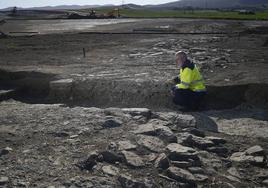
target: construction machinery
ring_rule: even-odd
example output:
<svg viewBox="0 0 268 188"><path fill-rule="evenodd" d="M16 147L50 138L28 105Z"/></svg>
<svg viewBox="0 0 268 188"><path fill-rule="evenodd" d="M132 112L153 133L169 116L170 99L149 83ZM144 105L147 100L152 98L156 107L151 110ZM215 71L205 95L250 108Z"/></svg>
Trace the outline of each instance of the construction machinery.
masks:
<svg viewBox="0 0 268 188"><path fill-rule="evenodd" d="M68 17L66 18L71 19L107 19L116 18L120 17L119 9L114 9L111 11L107 13L103 14L98 14L95 10L91 9L89 13L79 12L73 12L75 11L68 13Z"/></svg>

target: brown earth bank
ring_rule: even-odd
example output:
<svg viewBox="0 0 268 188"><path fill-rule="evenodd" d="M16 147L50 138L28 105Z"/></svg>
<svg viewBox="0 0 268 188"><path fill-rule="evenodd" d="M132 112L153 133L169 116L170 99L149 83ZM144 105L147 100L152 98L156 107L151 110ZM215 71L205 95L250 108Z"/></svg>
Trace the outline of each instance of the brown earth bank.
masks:
<svg viewBox="0 0 268 188"><path fill-rule="evenodd" d="M160 187L266 187L268 180L267 168L268 102L268 69L267 58L268 22L242 21L174 19L143 19L136 21L86 28L79 30L71 29L63 24L60 31L56 28L60 23L51 23L55 28L47 32L48 25L42 21L41 25L36 21L24 25L25 21L11 21L0 28L6 35L0 35L0 130L0 187ZM172 104L169 89L174 84L170 81L179 73L174 64L174 53L179 50L184 50L199 67L206 81L208 93L202 112L181 112ZM32 28L42 35L33 35Z"/></svg>

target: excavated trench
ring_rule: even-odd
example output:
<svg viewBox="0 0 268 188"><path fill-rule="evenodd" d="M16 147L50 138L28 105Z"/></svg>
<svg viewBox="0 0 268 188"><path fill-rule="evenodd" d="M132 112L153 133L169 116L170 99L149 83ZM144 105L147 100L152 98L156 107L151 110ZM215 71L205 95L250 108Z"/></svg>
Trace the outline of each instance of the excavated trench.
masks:
<svg viewBox="0 0 268 188"><path fill-rule="evenodd" d="M32 103L39 103L45 102L47 97L49 94L49 82L55 79L55 75L36 72L18 71L20 72L10 72L2 70L0 70L0 101L6 100L12 98L16 100Z"/></svg>
<svg viewBox="0 0 268 188"><path fill-rule="evenodd" d="M0 101L6 100L12 98L19 101L35 104L38 103L63 103L72 106L92 106L105 108L106 107L145 107L153 109L176 109L172 102L169 90L172 85L164 80L158 80L136 79L132 78L124 79L95 78L79 79L58 79L56 75L40 73L38 72L9 72L1 70L0 73ZM260 107L267 107L268 103L268 84L259 84L229 85L231 86L208 86L208 94L205 100L204 110L217 109L230 109L238 106L242 104L247 104Z"/></svg>

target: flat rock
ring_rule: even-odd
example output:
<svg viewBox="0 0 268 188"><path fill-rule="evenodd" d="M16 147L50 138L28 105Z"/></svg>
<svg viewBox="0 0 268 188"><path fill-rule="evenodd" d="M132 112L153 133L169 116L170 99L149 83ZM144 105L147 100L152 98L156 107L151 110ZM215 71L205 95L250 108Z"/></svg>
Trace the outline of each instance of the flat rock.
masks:
<svg viewBox="0 0 268 188"><path fill-rule="evenodd" d="M5 148L0 150L0 158L2 155L6 155L9 154L12 150L13 152L13 149L9 147L7 147Z"/></svg>
<svg viewBox="0 0 268 188"><path fill-rule="evenodd" d="M101 157L102 155L103 161L114 164L114 163L118 162L122 162L122 157L120 155L113 151L107 150L100 153Z"/></svg>
<svg viewBox="0 0 268 188"><path fill-rule="evenodd" d="M192 166L192 163L188 161L171 161L171 165L172 165L179 168L183 168L184 169Z"/></svg>
<svg viewBox="0 0 268 188"><path fill-rule="evenodd" d="M107 166L103 166L102 169L103 173L107 174L111 176L115 176L119 174L119 169L116 167L109 165L105 165Z"/></svg>
<svg viewBox="0 0 268 188"><path fill-rule="evenodd" d="M150 136L140 135L138 138L137 142L139 145L144 147L151 151L156 152L160 152L164 150L165 146L164 142L158 138L156 137Z"/></svg>
<svg viewBox="0 0 268 188"><path fill-rule="evenodd" d="M268 171L266 170L267 171L262 171L254 176L257 178L262 179L268 179Z"/></svg>
<svg viewBox="0 0 268 188"><path fill-rule="evenodd" d="M262 180L262 184L268 187L268 179L267 179L263 181Z"/></svg>
<svg viewBox="0 0 268 188"><path fill-rule="evenodd" d="M145 124L141 125L133 132L136 134L143 134L153 136L157 136L162 139L168 142L175 142L177 141L177 137L174 134L169 127L163 125L167 124L168 123L160 120L153 120Z"/></svg>
<svg viewBox="0 0 268 188"><path fill-rule="evenodd" d="M199 129L195 128L186 128L181 131L184 131L191 133L190 134L200 137L205 137L205 132Z"/></svg>
<svg viewBox="0 0 268 188"><path fill-rule="evenodd" d="M172 123L172 125L175 121L178 114L174 112L154 112L153 117L157 119Z"/></svg>
<svg viewBox="0 0 268 188"><path fill-rule="evenodd" d="M77 165L81 170L92 170L95 165L97 165L98 154L97 152L93 152L84 160L80 161Z"/></svg>
<svg viewBox="0 0 268 188"><path fill-rule="evenodd" d="M205 137L205 138L211 141L215 144L217 145L220 144L225 144L226 142L226 140L222 138L218 137L210 136L209 136Z"/></svg>
<svg viewBox="0 0 268 188"><path fill-rule="evenodd" d="M248 162L252 164L253 165L255 165L260 166L258 165L264 166L266 162L265 156L257 156L247 155L246 152L236 152L231 155L230 160L236 162Z"/></svg>
<svg viewBox="0 0 268 188"><path fill-rule="evenodd" d="M229 175L224 175L224 177L231 181L239 183L241 183L241 180L240 182L239 178Z"/></svg>
<svg viewBox="0 0 268 188"><path fill-rule="evenodd" d="M112 151L116 151L118 147L116 143L114 142L110 142L107 148L107 149Z"/></svg>
<svg viewBox="0 0 268 188"><path fill-rule="evenodd" d="M146 161L150 162L154 162L157 158L159 156L155 153L150 153L149 155L145 155L142 157L144 157Z"/></svg>
<svg viewBox="0 0 268 188"><path fill-rule="evenodd" d="M230 157L231 162L232 161L239 162L243 162L248 161L251 157L252 159L252 156L248 156L244 153L246 152L237 152L233 153Z"/></svg>
<svg viewBox="0 0 268 188"><path fill-rule="evenodd" d="M193 183L194 183L196 179L195 179L194 175L187 170L175 167L170 167L167 169L167 173L168 177L169 177L176 180L180 182Z"/></svg>
<svg viewBox="0 0 268 188"><path fill-rule="evenodd" d="M207 151L218 154L218 155L223 157L227 157L229 153L229 150L227 148L219 146L217 147L218 146L214 147L210 147L206 149Z"/></svg>
<svg viewBox="0 0 268 188"><path fill-rule="evenodd" d="M205 182L209 179L208 176L207 176L203 174L194 174L195 180L195 181L200 182Z"/></svg>
<svg viewBox="0 0 268 188"><path fill-rule="evenodd" d="M127 113L133 116L139 116L141 115L146 117L149 118L151 117L151 110L146 108L124 108L121 110L125 113Z"/></svg>
<svg viewBox="0 0 268 188"><path fill-rule="evenodd" d="M134 150L138 147L137 146L133 144L129 141L119 141L118 144L118 149L119 151L126 150Z"/></svg>
<svg viewBox="0 0 268 188"><path fill-rule="evenodd" d="M262 147L257 145L252 147L251 147L246 150L245 153L248 155L254 155L255 156L260 155L264 155L265 152L264 151Z"/></svg>
<svg viewBox="0 0 268 188"><path fill-rule="evenodd" d="M119 119L115 119L111 117L107 119L106 119L102 125L102 127L106 128L110 128L119 127L123 124L122 121L118 120Z"/></svg>
<svg viewBox="0 0 268 188"><path fill-rule="evenodd" d="M187 132L182 132L184 133L177 133L177 143L182 144L186 144L187 145L186 141L187 139L191 134Z"/></svg>
<svg viewBox="0 0 268 188"><path fill-rule="evenodd" d="M214 146L215 144L211 141L205 138L199 137L192 135L190 135L186 138L185 143L186 144L192 147L196 147L200 149L206 149L206 148Z"/></svg>
<svg viewBox="0 0 268 188"><path fill-rule="evenodd" d="M0 185L4 185L8 183L9 182L9 178L4 176L0 177Z"/></svg>
<svg viewBox="0 0 268 188"><path fill-rule="evenodd" d="M71 135L69 133L64 131L60 131L60 132L51 133L56 137L68 137Z"/></svg>
<svg viewBox="0 0 268 188"><path fill-rule="evenodd" d="M266 161L265 157L263 156L253 156L253 158L251 158L249 162L254 165L265 167Z"/></svg>
<svg viewBox="0 0 268 188"><path fill-rule="evenodd" d="M148 179L140 180L135 179L128 175L120 175L118 178L118 180L123 188L155 188L157 187L155 183L151 180Z"/></svg>
<svg viewBox="0 0 268 188"><path fill-rule="evenodd" d="M230 175L231 175L237 178L241 178L241 176L237 169L234 167L229 168L227 171Z"/></svg>
<svg viewBox="0 0 268 188"><path fill-rule="evenodd" d="M205 174L205 170L203 168L199 167L189 167L188 169L191 173L196 174Z"/></svg>
<svg viewBox="0 0 268 188"><path fill-rule="evenodd" d="M185 114L178 114L176 117L175 123L177 128L186 128L191 127L195 128L197 123L195 117L191 115Z"/></svg>
<svg viewBox="0 0 268 188"><path fill-rule="evenodd" d="M182 146L181 144L171 143L166 148L166 149L168 153L169 158L172 160L178 161L192 159L198 159L198 156L196 150L190 147Z"/></svg>
<svg viewBox="0 0 268 188"><path fill-rule="evenodd" d="M122 151L122 153L125 159L125 162L129 165L133 167L141 167L145 166L145 165L142 158L140 157L136 154L132 152L126 151Z"/></svg>
<svg viewBox="0 0 268 188"><path fill-rule="evenodd" d="M157 158L155 161L155 167L158 168L165 170L166 169L169 167L169 162L168 158L165 153L161 153Z"/></svg>

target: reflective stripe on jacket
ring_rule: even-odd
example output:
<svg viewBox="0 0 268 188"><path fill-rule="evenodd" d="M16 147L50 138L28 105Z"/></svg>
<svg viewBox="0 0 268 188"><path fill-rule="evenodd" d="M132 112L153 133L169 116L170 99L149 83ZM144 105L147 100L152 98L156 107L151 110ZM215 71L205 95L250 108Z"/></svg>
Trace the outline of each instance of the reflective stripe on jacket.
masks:
<svg viewBox="0 0 268 188"><path fill-rule="evenodd" d="M189 89L193 91L198 92L206 91L206 87L205 86L204 81L198 69L195 64L189 61L187 61L182 67L180 70L180 78L181 82L175 86L180 89Z"/></svg>

